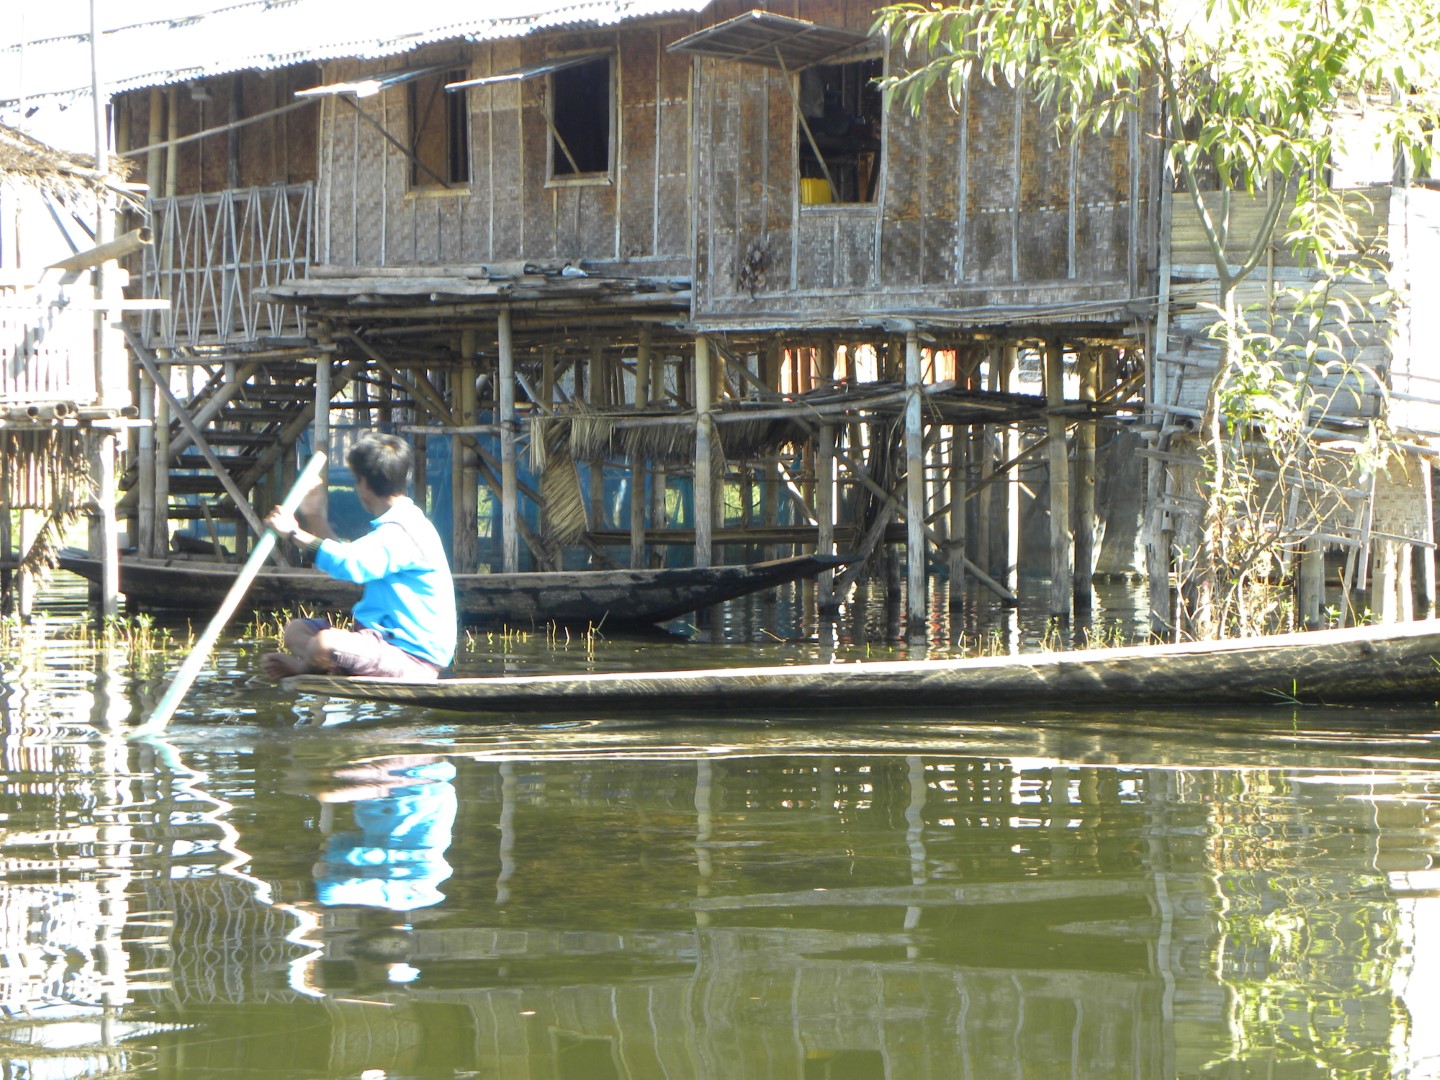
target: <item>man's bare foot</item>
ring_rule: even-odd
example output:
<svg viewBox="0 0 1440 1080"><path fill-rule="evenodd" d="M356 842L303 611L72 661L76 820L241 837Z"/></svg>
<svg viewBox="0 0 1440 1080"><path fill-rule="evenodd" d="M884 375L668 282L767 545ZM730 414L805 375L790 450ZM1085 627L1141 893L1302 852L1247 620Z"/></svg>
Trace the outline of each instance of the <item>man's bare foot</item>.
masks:
<svg viewBox="0 0 1440 1080"><path fill-rule="evenodd" d="M274 682L290 676L310 673L313 669L301 658L291 654L275 652L263 655L260 662L262 675Z"/></svg>

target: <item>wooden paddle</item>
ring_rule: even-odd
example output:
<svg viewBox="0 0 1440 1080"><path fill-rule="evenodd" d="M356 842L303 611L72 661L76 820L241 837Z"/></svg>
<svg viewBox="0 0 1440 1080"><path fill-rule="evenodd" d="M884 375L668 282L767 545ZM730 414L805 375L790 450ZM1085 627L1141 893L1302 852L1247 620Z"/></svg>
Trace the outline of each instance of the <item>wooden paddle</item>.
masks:
<svg viewBox="0 0 1440 1080"><path fill-rule="evenodd" d="M267 526L217 611L177 673L173 681L148 719L129 733L130 737L147 736L163 731L181 700L205 663L221 631L257 575L261 567L277 542L277 533ZM293 514L303 498L316 484L326 463L326 454L318 451L310 460L281 504L282 509Z"/></svg>

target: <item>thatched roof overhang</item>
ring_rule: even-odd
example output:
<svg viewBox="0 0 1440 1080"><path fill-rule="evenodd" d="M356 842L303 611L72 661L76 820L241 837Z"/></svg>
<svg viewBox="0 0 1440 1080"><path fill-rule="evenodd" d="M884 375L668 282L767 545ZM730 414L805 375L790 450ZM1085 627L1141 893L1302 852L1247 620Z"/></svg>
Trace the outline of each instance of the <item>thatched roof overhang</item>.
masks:
<svg viewBox="0 0 1440 1080"><path fill-rule="evenodd" d="M46 195L63 199L82 194L100 194L111 189L128 172L128 162L113 162L110 172L102 173L96 169L93 156L75 154L53 147L9 126L0 124L0 183L21 184Z"/></svg>

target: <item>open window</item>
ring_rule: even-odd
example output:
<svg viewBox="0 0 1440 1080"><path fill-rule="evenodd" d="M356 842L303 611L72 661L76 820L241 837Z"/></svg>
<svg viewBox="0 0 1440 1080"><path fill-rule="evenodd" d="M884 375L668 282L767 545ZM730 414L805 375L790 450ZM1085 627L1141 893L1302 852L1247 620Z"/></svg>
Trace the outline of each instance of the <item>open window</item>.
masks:
<svg viewBox="0 0 1440 1080"><path fill-rule="evenodd" d="M548 76L547 106L550 123L549 178L561 180L608 176L611 169L612 153L613 80L610 54L606 54L554 70Z"/></svg>
<svg viewBox="0 0 1440 1080"><path fill-rule="evenodd" d="M415 189L468 185L470 178L468 99L465 93L447 92L446 86L464 77L465 72L440 70L413 79L407 84L411 159L410 186Z"/></svg>
<svg viewBox="0 0 1440 1080"><path fill-rule="evenodd" d="M549 131L547 178L552 182L609 180L614 157L614 53L604 51L555 57L530 66L447 84L450 91L545 77L544 115Z"/></svg>
<svg viewBox="0 0 1440 1080"><path fill-rule="evenodd" d="M876 81L883 75L883 61L876 57L853 62L809 67L799 73L799 111L796 134L802 203L873 203L881 165L883 108L882 97Z"/></svg>
<svg viewBox="0 0 1440 1080"><path fill-rule="evenodd" d="M829 26L756 9L694 33L669 45L668 50L770 68L783 75L791 96L796 122L798 185L802 204L874 202L880 171L882 143L882 98L875 81L883 72L883 60L875 54L878 45L866 34L841 27Z"/></svg>

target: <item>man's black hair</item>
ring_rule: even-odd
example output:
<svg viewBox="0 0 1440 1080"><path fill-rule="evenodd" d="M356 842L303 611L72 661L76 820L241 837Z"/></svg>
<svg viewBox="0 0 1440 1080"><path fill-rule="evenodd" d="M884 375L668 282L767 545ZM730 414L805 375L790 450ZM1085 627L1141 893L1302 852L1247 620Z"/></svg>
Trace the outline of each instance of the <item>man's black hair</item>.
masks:
<svg viewBox="0 0 1440 1080"><path fill-rule="evenodd" d="M404 494L407 489L412 465L412 450L407 442L393 435L367 435L358 440L346 456L347 465L357 477L363 477L375 495L382 497Z"/></svg>

